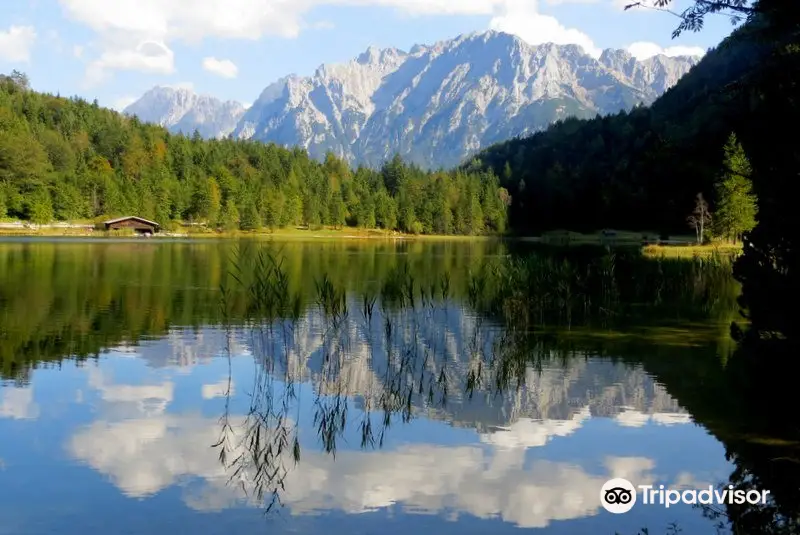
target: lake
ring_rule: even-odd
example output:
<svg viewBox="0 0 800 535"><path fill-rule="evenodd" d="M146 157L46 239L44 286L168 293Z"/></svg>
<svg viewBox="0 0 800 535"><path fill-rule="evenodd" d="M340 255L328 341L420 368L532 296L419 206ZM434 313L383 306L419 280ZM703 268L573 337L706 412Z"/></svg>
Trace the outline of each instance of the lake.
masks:
<svg viewBox="0 0 800 535"><path fill-rule="evenodd" d="M724 260L649 260L630 252L587 249L559 250L489 241L347 241L293 242L23 239L0 240L0 534L242 533L265 529L273 533L387 534L394 533L586 533L601 534L673 533L715 533L716 520L697 507L636 504L627 514L611 514L600 505L601 486L612 478L682 490L746 484L763 490L765 478L748 484L741 476L767 455L740 437L777 416L739 407L724 370L735 349L729 335L730 322L737 319L737 287Z"/></svg>

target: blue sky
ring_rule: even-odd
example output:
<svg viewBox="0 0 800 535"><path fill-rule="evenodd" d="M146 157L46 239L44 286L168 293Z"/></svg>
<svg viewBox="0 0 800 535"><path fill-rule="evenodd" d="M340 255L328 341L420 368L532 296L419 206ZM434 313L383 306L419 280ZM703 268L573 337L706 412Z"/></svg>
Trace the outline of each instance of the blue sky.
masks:
<svg viewBox="0 0 800 535"><path fill-rule="evenodd" d="M122 107L155 85L185 86L197 92L247 103L254 101L267 84L290 73L309 75L322 63L345 62L372 46L408 49L416 43L432 43L465 33L492 29L514 33L534 45L542 42L577 43L593 54L604 48L627 48L642 58L664 50L668 54L697 53L715 45L734 28L724 16L708 20L704 31L670 39L677 19L670 14L647 9L622 10L625 0L0 0L0 73L16 69L26 72L36 90L98 99L103 106ZM676 0L676 11L690 0Z"/></svg>

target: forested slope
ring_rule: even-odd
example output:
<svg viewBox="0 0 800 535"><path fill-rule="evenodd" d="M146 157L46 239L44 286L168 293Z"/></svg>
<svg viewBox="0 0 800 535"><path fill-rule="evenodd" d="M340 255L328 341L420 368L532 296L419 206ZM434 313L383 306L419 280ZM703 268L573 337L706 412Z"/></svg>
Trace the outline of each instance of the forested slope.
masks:
<svg viewBox="0 0 800 535"><path fill-rule="evenodd" d="M747 121L756 104L746 92L737 90L737 83L756 69L771 48L755 39L758 27L752 22L734 32L649 108L639 107L629 112L587 120L569 119L556 124L546 131L493 146L479 154L466 168L494 170L512 195L511 226L522 233L549 229L594 230L605 228L653 230L665 232L687 232L686 218L693 208L694 197L700 192L713 201L714 185L722 170L724 143L732 131L745 138L748 134Z"/></svg>
<svg viewBox="0 0 800 535"><path fill-rule="evenodd" d="M68 99L31 91L26 76L17 72L0 78L0 218L15 218L44 223L54 220L96 219L131 214L154 219L168 228L180 221L202 221L213 227L249 229L298 225L351 225L369 228L378 227L416 233L469 234L505 231L508 196L499 186L497 178L486 172L424 172L395 158L379 170L359 169L352 171L346 163L330 154L323 164L310 159L304 150L246 141L212 140L169 134L165 129L132 119L77 98Z"/></svg>

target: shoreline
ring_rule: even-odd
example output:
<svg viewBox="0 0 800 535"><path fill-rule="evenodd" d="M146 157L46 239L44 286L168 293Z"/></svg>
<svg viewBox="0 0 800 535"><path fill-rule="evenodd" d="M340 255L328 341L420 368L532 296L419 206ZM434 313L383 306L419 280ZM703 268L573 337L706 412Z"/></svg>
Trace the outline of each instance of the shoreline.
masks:
<svg viewBox="0 0 800 535"><path fill-rule="evenodd" d="M742 251L742 244L716 243L697 245L692 239L685 237L676 237L668 240L642 239L647 233L620 231L618 236L611 238L601 232L586 234L563 231L547 232L540 236L494 235L455 235L413 234L377 229L361 229L349 227L308 229L304 228L263 229L256 231L196 231L190 227L175 231L163 231L148 237L142 237L127 233L99 230L85 223L64 223L37 227L18 222L0 224L0 238L47 238L153 240L158 241L181 240L245 239L272 240L361 240L446 241L505 241L562 246L586 246L639 247L645 256L665 258L736 254Z"/></svg>
<svg viewBox="0 0 800 535"><path fill-rule="evenodd" d="M442 235L408 234L397 232L369 231L354 229L335 230L331 229L276 231L272 232L267 230L253 231L218 232L177 232L163 231L147 237L126 233L120 233L98 230L91 231L65 228L55 229L51 228L41 229L16 229L0 228L0 238L64 238L87 239L118 239L166 241L178 239L203 241L217 239L272 239L295 240L322 240L326 239L351 240L438 240L456 241L497 240L517 239L538 241L538 238L517 238L513 236L493 235Z"/></svg>

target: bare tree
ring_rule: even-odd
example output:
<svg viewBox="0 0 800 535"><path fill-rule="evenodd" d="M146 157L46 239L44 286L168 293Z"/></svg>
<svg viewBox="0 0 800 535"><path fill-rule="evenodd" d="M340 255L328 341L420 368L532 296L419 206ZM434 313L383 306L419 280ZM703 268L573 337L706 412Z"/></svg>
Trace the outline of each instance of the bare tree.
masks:
<svg viewBox="0 0 800 535"><path fill-rule="evenodd" d="M708 204L701 193L698 193L696 197L695 207L692 213L688 216L687 221L690 227L695 229L698 244L702 244L704 241L704 233L705 229L711 222L711 215Z"/></svg>

